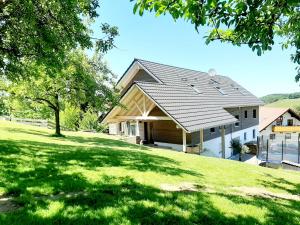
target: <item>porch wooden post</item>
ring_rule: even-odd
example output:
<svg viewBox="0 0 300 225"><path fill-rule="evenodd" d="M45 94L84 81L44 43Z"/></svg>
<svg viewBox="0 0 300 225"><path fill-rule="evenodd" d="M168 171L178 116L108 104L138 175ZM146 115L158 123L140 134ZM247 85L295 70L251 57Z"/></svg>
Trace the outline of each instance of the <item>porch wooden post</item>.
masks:
<svg viewBox="0 0 300 225"><path fill-rule="evenodd" d="M225 158L225 128L224 130L225 126L222 126L221 129L221 139L222 153L222 158Z"/></svg>
<svg viewBox="0 0 300 225"><path fill-rule="evenodd" d="M139 126L139 122L137 119L136 121L136 136L140 136Z"/></svg>
<svg viewBox="0 0 300 225"><path fill-rule="evenodd" d="M185 130L182 130L183 140L183 152L186 152L187 143L186 142L186 134Z"/></svg>
<svg viewBox="0 0 300 225"><path fill-rule="evenodd" d="M204 130L202 129L200 129L200 139L199 148L199 152L200 154L203 150L203 134Z"/></svg>

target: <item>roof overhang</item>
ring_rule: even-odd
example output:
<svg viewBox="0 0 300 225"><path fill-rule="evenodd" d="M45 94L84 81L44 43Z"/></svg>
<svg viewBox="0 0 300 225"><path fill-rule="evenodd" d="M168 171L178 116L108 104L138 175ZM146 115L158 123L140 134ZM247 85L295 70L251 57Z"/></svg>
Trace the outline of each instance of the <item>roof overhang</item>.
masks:
<svg viewBox="0 0 300 225"><path fill-rule="evenodd" d="M187 132L188 132L182 125L167 112L150 96L140 87L135 83L134 83L121 98L120 100L120 104L121 106L116 106L109 111L106 115L102 121L102 123L109 123L110 120L113 120L114 117L119 118L121 118L117 116L118 111L122 106L127 98L131 96L132 96L133 93L137 91L141 91L143 94L144 95L163 112L167 115L168 118L165 118L165 120L172 120L181 128ZM131 117L138 120L144 120L148 118L142 116L138 116L136 117ZM154 120L159 120L159 118L157 117L149 117L149 119Z"/></svg>
<svg viewBox="0 0 300 225"><path fill-rule="evenodd" d="M125 72L121 77L117 83L117 88L122 89L122 87L124 87L130 82L140 69L142 69L145 71L154 79L159 83L163 83L152 73L143 65L137 60L135 59L127 69Z"/></svg>

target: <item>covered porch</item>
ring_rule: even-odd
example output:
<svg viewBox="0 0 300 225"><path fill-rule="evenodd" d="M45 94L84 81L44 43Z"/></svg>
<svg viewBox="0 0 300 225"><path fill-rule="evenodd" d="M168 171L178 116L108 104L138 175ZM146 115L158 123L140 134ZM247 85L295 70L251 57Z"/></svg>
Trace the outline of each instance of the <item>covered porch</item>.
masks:
<svg viewBox="0 0 300 225"><path fill-rule="evenodd" d="M128 91L121 99L121 106L115 107L106 118L105 122L109 124L110 133L123 136L127 140L132 143L141 144L154 144L158 146L169 148L180 151L200 154L203 150L203 143L204 129L193 133L189 133L159 106L158 104L139 88L135 86ZM223 131L222 149L224 145L224 153L225 151L225 131Z"/></svg>

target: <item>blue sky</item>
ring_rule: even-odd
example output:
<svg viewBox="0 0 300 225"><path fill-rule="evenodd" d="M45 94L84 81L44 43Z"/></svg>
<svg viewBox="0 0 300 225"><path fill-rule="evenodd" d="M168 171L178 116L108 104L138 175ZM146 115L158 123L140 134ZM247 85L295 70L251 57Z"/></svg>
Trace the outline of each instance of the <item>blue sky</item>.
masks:
<svg viewBox="0 0 300 225"><path fill-rule="evenodd" d="M229 76L257 96L261 96L273 93L287 93L296 91L300 91L299 85L294 82L294 77L296 73L294 69L296 65L290 61L291 50L282 50L279 44L273 48L273 50L259 57L247 47L236 47L229 44L221 43L217 42L206 45L203 37L206 33L205 29L201 28L198 34L191 24L182 20L176 22L169 16L164 16L156 17L152 14L146 13L141 17L132 13L133 3L128 0L102 0L100 8L98 11L100 15L93 27L96 36L100 37L99 28L100 23L104 22L118 26L120 35L116 40L117 48L109 52L105 57L112 70L120 77L135 57L148 60L207 72L210 68L214 68L218 74Z"/></svg>

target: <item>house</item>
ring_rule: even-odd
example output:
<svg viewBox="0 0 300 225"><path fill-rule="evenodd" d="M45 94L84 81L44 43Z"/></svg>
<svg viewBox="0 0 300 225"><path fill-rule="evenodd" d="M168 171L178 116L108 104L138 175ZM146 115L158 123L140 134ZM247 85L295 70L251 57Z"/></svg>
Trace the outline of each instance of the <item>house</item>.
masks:
<svg viewBox="0 0 300 225"><path fill-rule="evenodd" d="M283 139L297 139L300 131L300 116L296 112L289 108L280 108L264 107L260 107L260 118L259 129L260 135L266 139L273 140L280 138L279 139L285 138Z"/></svg>
<svg viewBox="0 0 300 225"><path fill-rule="evenodd" d="M114 107L104 118L103 122L109 124L109 133L126 136L136 143L148 143L181 151L195 151L199 153L204 151L209 155L226 158L232 156L232 150L230 146L230 141L235 138L240 139L242 143L255 140L258 134L259 114L259 106L264 104L251 93L228 77L188 69L181 68L143 60L135 59L117 83L118 88L121 89L121 106Z"/></svg>

